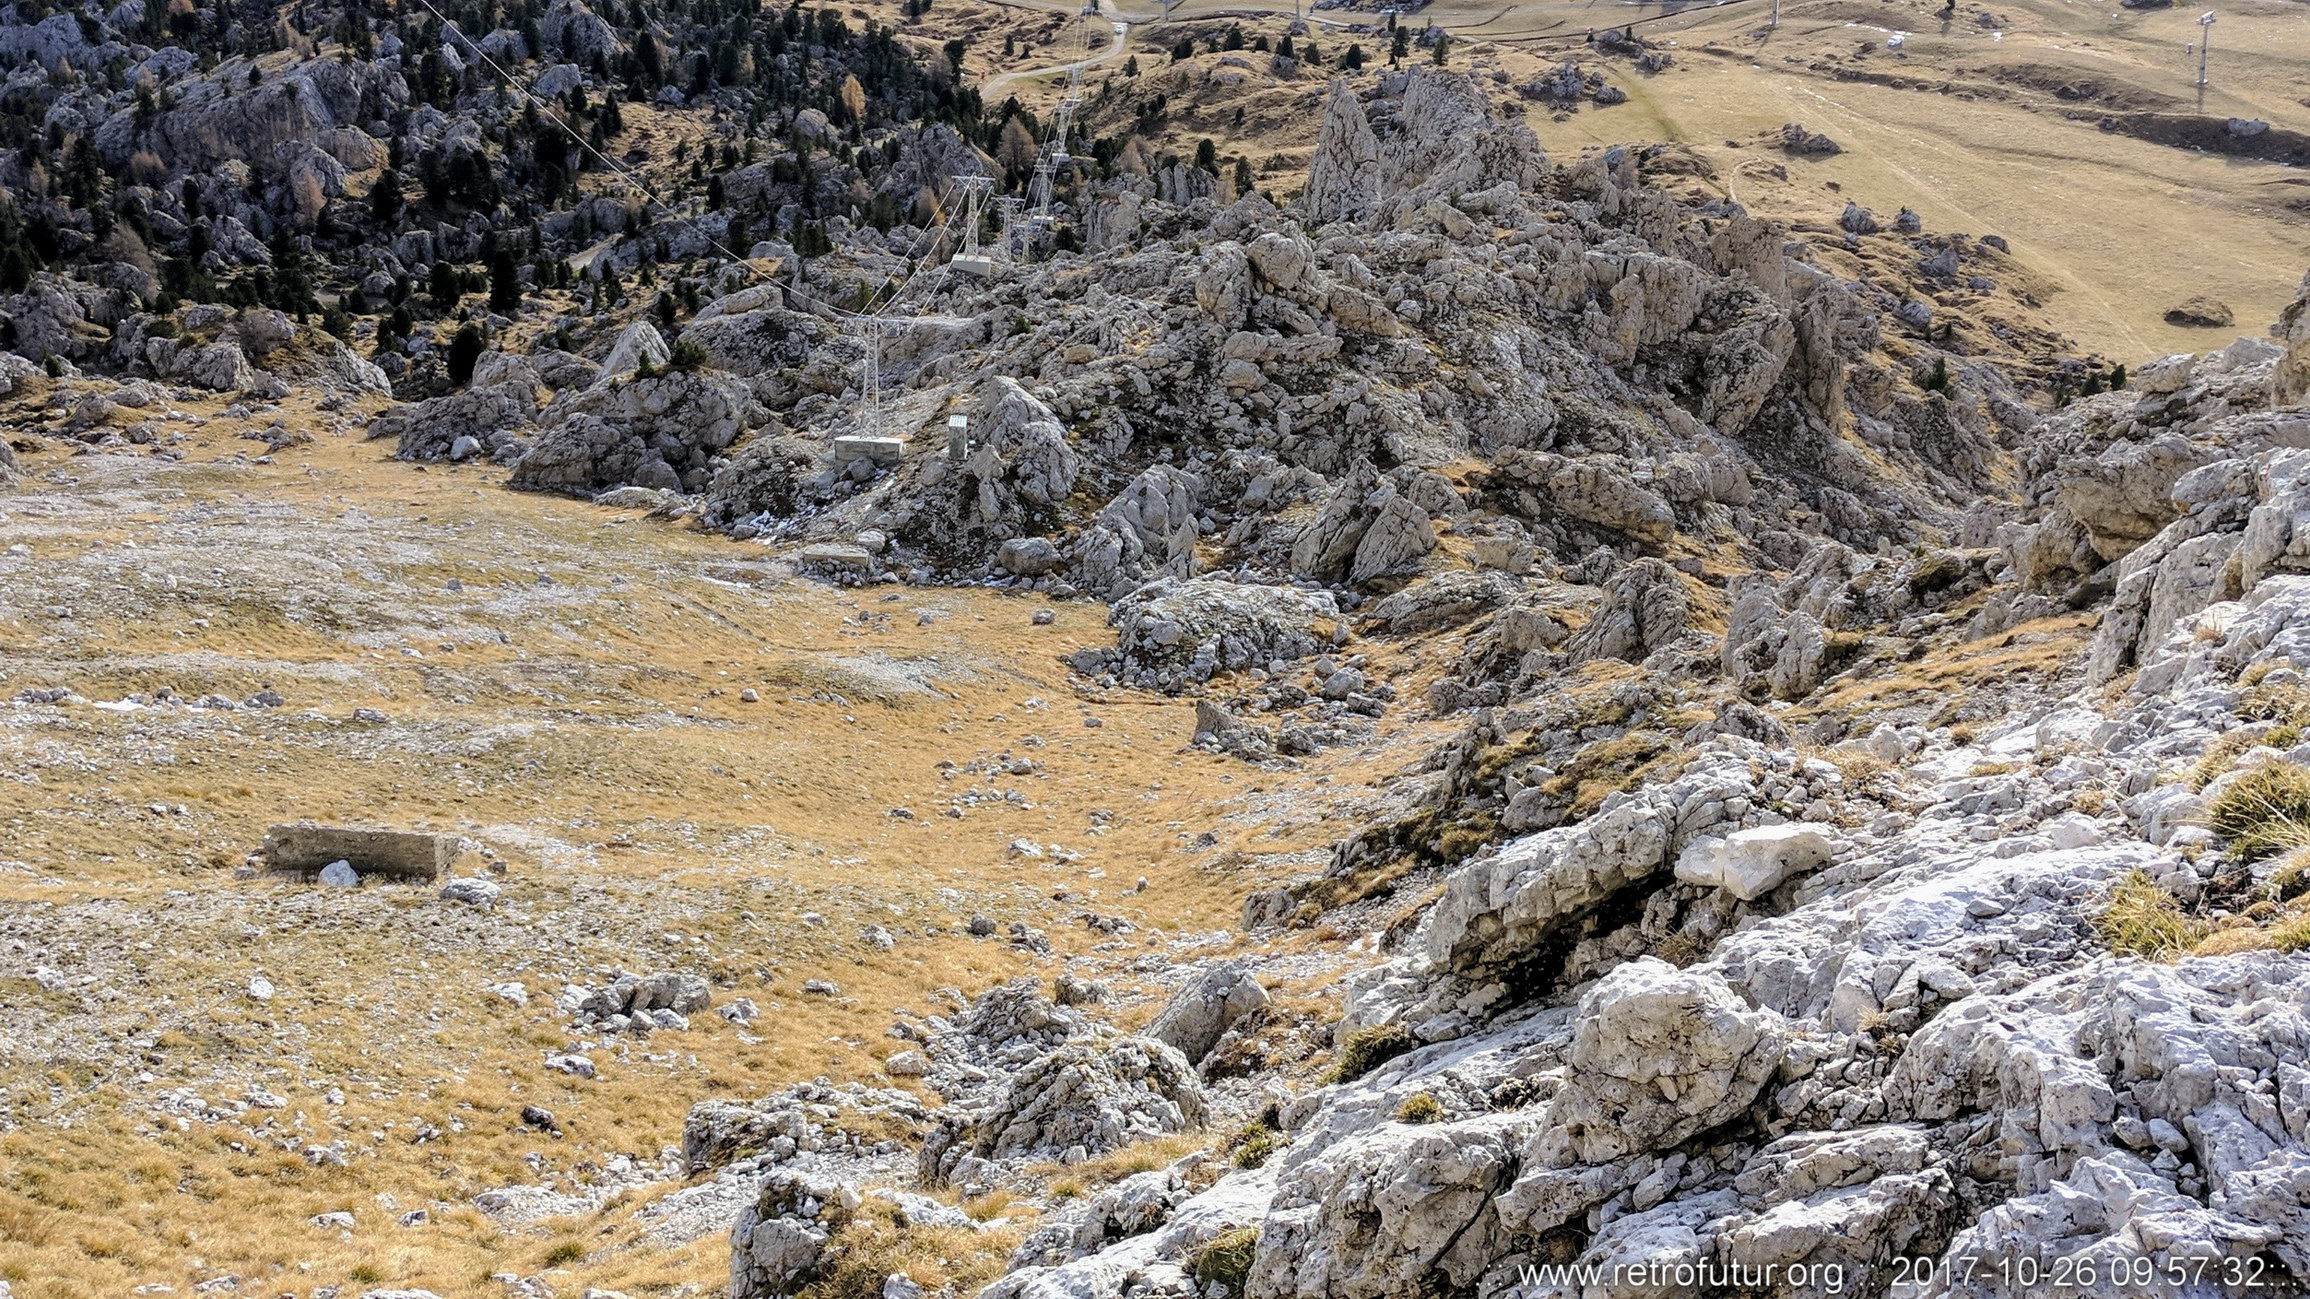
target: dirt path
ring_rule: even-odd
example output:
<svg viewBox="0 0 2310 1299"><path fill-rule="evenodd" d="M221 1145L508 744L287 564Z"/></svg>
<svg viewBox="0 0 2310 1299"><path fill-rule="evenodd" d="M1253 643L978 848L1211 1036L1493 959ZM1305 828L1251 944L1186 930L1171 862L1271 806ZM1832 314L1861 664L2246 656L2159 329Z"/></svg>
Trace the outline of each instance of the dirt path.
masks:
<svg viewBox="0 0 2310 1299"><path fill-rule="evenodd" d="M1105 49L1087 58L1004 72L986 79L980 86L982 103L999 104L1020 85L1046 77L1063 76L1071 68L1086 71L1106 64L1122 62L1128 55L1128 23L1115 19L1109 27L1109 41ZM1065 4L1042 4L1029 0L1022 0L1021 7L1067 12ZM1111 20L1092 18L1090 22L1107 22Z"/></svg>

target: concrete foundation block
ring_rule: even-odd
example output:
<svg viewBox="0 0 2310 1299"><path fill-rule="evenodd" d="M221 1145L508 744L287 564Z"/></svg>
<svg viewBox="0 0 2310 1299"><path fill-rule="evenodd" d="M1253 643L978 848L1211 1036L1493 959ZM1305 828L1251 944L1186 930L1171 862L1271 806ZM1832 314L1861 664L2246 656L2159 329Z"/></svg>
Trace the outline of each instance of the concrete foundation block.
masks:
<svg viewBox="0 0 2310 1299"><path fill-rule="evenodd" d="M270 869L285 872L316 872L336 861L346 861L360 875L415 881L432 881L446 874L465 846L461 835L348 827L303 822L271 826L262 847Z"/></svg>

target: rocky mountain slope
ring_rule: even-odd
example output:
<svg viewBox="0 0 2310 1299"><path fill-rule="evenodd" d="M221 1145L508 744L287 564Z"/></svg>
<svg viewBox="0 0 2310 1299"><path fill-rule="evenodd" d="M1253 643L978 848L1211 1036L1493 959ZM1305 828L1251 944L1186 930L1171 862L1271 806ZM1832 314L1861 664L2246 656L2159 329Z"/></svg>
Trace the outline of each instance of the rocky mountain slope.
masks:
<svg viewBox="0 0 2310 1299"><path fill-rule="evenodd" d="M2134 387L2079 403L2031 432L2030 502L1993 530L1999 549L1880 562L1825 542L1798 574L1736 599L1717 663L1661 648L1645 657L1647 691L1705 704L1701 722L1585 816L1562 817L1512 765L1592 739L1553 727L1543 701L1481 712L1438 783L1434 821L1467 821L1492 780L1505 787L1498 824L1552 826L1472 853L1436 842L1440 888L1377 938L1391 959L1351 977L1330 1076L1272 1092L1228 1164L1198 1156L1061 1208L986 1293L1019 1297L1193 1292L1216 1283L1249 1295L2029 1293L2024 1277L2091 1271L2147 1294L2244 1293L2302 1268L2304 1130L2285 1096L2302 1074L2298 821L2305 790L2296 640L2310 585L2290 558L2301 435L2299 309L2262 341L2141 368ZM1855 687L1884 690L1896 668L1848 669L1824 684L1774 674L1815 618L1864 639L1980 647L2083 607L2100 610L2081 689L1969 682L1996 706L1981 721L1938 726L1954 709L1850 707ZM733 1290L778 1294L840 1256L844 1217L773 1177L755 1213L740 1221ZM1183 990L1147 1032L1216 1079L1235 1071L1173 1025L1258 1023L1229 966ZM1082 1068L1095 1096L1162 1098L1158 1129L1190 1123L1196 1097L1132 1072ZM965 1132L1043 1104L1033 1073L1000 1086L989 1111L965 1110ZM1921 592L1971 585L1970 618L1912 613ZM1797 702L1777 716L1740 701L1741 688ZM941 1084L951 1103L987 1105L969 1084ZM1638 719L1605 724L1606 745L1638 733ZM1574 655L1535 646L1542 673Z"/></svg>
<svg viewBox="0 0 2310 1299"><path fill-rule="evenodd" d="M1554 156L1483 68L1338 66L1297 178L1152 153L1147 97L1109 81L1051 180L1049 220L988 224L991 264L964 265L958 173L1024 192L1056 140L1028 107L985 107L962 74L976 52L820 11L554 5L450 15L120 9L11 23L0 257L11 654L5 764L37 841L6 936L30 972L23 1030L2 1038L19 1168L0 1187L0 1296L276 1286L304 1295L587 1293L855 1296L1957 1295L2278 1293L2309 1275L2309 671L2310 277L2270 335L2113 369L2074 358L2004 284L2011 244L1846 205L1810 232L1755 218L1662 145ZM453 831L499 868L425 889L232 871L301 765L363 783L330 814ZM184 1226L142 1181L101 1191L177 1233L155 1251L102 1237L65 1172L157 1146L240 1227ZM158 995L188 965L129 939L166 912L205 949L251 943L219 1008ZM173 899L87 855L125 786L158 824L136 859L183 886ZM358 959L394 973L374 1041L347 1037ZM276 1246L255 1219L288 1194L322 1246ZM306 1200L357 1186L393 1213L393 1228ZM185 752L238 783L136 783ZM454 981L481 1009L409 1011ZM174 1140L232 1151L221 1180Z"/></svg>

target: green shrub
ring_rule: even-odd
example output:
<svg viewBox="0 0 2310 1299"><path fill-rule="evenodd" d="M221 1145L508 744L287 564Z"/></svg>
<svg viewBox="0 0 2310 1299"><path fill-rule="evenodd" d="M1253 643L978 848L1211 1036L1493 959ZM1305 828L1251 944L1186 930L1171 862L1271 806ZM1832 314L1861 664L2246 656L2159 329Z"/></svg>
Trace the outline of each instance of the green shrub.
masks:
<svg viewBox="0 0 2310 1299"><path fill-rule="evenodd" d="M2205 939L2209 931L2205 923L2185 914L2175 899L2156 884L2146 872L2137 869L2122 877L2112 890L2105 909L2095 922L2097 930L2114 953L2159 960L2189 951Z"/></svg>
<svg viewBox="0 0 2310 1299"><path fill-rule="evenodd" d="M1259 1238L1258 1228L1244 1227L1221 1233L1197 1248L1188 1255L1186 1262L1189 1272L1202 1285L1219 1284L1230 1296L1242 1294Z"/></svg>
<svg viewBox="0 0 2310 1299"><path fill-rule="evenodd" d="M1445 1116L1444 1106L1432 1093L1420 1092L1405 1099L1397 1113L1398 1121L1409 1124L1424 1124L1438 1121Z"/></svg>
<svg viewBox="0 0 2310 1299"><path fill-rule="evenodd" d="M479 329L470 323L460 327L451 339L446 352L445 366L451 382L461 387L470 380L480 356L485 348L485 341Z"/></svg>
<svg viewBox="0 0 2310 1299"><path fill-rule="evenodd" d="M691 371L705 366L709 360L708 354L703 346L692 339L681 338L672 345L665 367L666 371Z"/></svg>
<svg viewBox="0 0 2310 1299"><path fill-rule="evenodd" d="M2289 762L2268 762L2251 770L2230 784L2208 807L2207 822L2212 830L2230 843L2230 852L2241 860L2254 861L2294 847L2310 844L2310 770Z"/></svg>
<svg viewBox="0 0 2310 1299"><path fill-rule="evenodd" d="M1360 1029L1350 1035L1343 1044L1339 1061L1326 1080L1332 1083L1349 1083L1368 1075L1381 1065L1416 1048L1419 1044L1402 1025L1390 1024Z"/></svg>

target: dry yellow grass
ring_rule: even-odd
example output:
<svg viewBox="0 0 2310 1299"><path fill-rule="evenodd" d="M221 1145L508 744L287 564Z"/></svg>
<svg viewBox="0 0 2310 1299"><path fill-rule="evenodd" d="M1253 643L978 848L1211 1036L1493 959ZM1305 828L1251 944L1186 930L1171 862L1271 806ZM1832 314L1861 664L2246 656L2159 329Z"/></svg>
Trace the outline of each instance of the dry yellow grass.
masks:
<svg viewBox="0 0 2310 1299"><path fill-rule="evenodd" d="M1117 1151L1069 1166L1050 1164L1036 1165L1030 1170L1050 1178L1051 1195L1060 1198L1069 1198L1089 1193L1139 1173L1159 1170L1199 1151L1208 1149L1221 1138L1213 1133L1179 1133L1140 1141Z"/></svg>
<svg viewBox="0 0 2310 1299"><path fill-rule="evenodd" d="M104 481L105 512L68 535L22 531L48 566L110 564L128 539L166 537L185 508L240 520L205 538L201 568L157 545L133 553L134 564L189 575L173 595L132 576L117 608L92 596L64 629L19 602L0 609L0 697L62 682L97 700L160 688L243 697L270 682L291 706L229 715L52 709L39 729L0 729L0 767L40 777L0 782L12 870L0 873L6 905L152 917L149 948L123 942L116 972L167 1026L142 1049L86 1066L1 1048L0 1261L19 1299L77 1299L237 1273L248 1286L410 1285L452 1296L491 1292L487 1271L552 1269L571 1286L710 1284L726 1267L717 1238L667 1250L634 1239L629 1202L596 1217L506 1232L466 1205L478 1191L515 1183L565 1184L583 1166L672 1144L691 1100L764 1094L811 1075L876 1080L893 1012L1052 967L961 931L975 909L1041 926L1064 955L1105 940L1076 919L1085 910L1128 917L1143 938L1234 926L1243 894L1279 881L1267 862L1328 844L1404 754L1385 743L1317 759L1331 787L1286 798L1255 768L1188 750L1192 705L1148 695L1081 696L1058 656L1109 636L1096 605L1057 605L1054 626L1030 627L1031 601L958 591L844 592L763 569L753 548L580 503L499 491L495 471L393 465L380 447L327 436L264 467L202 462L246 450L223 422L195 435L186 466L69 461L74 475ZM451 830L493 847L508 864L506 919L445 912L426 889L363 890L355 923L306 886L230 877L270 822L300 817ZM600 1078L582 1083L542 1066L569 1043L554 981L617 965L690 967L772 1012L749 1030L715 1018L604 1054ZM294 519L301 563L337 572L319 618L261 579L281 512ZM219 1105L237 1096L255 1078L287 1104L222 1121L152 1122L156 1097L182 1086ZM1008 752L1040 770L998 782L1025 797L941 813L981 777L939 768ZM11 980L20 1016L80 1013L81 997ZM1009 856L1017 838L1066 844L1081 861ZM554 1110L567 1134L549 1138L520 1126L524 1103ZM496 1001L480 984L513 976L530 985L527 1008ZM348 1167L308 1165L301 1147L343 1140ZM344 1208L360 1217L350 1241L305 1221ZM260 968L282 989L261 1006L240 993ZM902 931L889 953L858 941L869 922ZM836 979L841 998L797 998L807 977ZM355 706L383 709L389 728L346 726ZM30 454L34 487L64 456ZM419 1207L431 1220L404 1230L391 1217ZM556 939L527 946L522 916ZM372 524L335 523L355 504Z"/></svg>
<svg viewBox="0 0 2310 1299"><path fill-rule="evenodd" d="M2096 926L2105 943L2116 953L2161 961L2190 951L2209 936L2209 925L2184 913L2175 899L2158 886L2145 872L2136 870L2123 877L2114 885Z"/></svg>
<svg viewBox="0 0 2310 1299"><path fill-rule="evenodd" d="M1839 745L1830 747L1808 746L1799 750L1806 758L1816 758L1829 762L1847 783L1856 786L1870 786L1894 774L1896 769L1891 763L1863 748L1853 745Z"/></svg>
<svg viewBox="0 0 2310 1299"><path fill-rule="evenodd" d="M1968 682L2055 677L2082 653L2095 625L2094 616L2082 614L2035 620L1986 639L1931 650L1899 672L1859 679L1824 694L1791 714L1799 719L1843 711L1859 719L1875 712L1921 704L1949 705L1963 700Z"/></svg>
<svg viewBox="0 0 2310 1299"><path fill-rule="evenodd" d="M2208 827L2228 841L2231 855L2249 861L2310 845L2310 771L2292 762L2271 761L2260 764L2238 776L2207 804L2206 816Z"/></svg>

